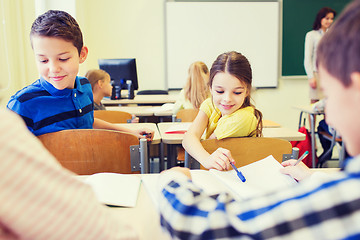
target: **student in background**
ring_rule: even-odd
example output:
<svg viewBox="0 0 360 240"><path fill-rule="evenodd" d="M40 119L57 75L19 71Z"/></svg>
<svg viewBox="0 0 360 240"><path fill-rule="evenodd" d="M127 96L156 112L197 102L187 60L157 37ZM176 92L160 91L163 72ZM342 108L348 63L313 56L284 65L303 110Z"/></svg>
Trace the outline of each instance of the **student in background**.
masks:
<svg viewBox="0 0 360 240"><path fill-rule="evenodd" d="M206 139L213 138L221 139L229 137L251 137L260 136L262 132L262 113L252 105L250 95L252 85L252 72L250 64L245 56L239 53L233 51L219 55L211 67L209 85L212 97L205 100L202 104L199 112L189 129L184 136L183 145L186 151L207 169L229 170L230 166L229 161L234 162L230 152L226 149L220 148L210 155L201 145L200 140L205 129L206 131Z"/></svg>
<svg viewBox="0 0 360 240"><path fill-rule="evenodd" d="M37 17L31 28L30 37L31 43L35 56L38 70L41 77L35 82L16 93L9 101L7 107L21 116L32 133L37 135L69 129L89 129L93 128L117 130L127 132L134 134L140 138L145 138L144 134L150 141L153 136L153 131L146 129L140 129L133 131L126 128L97 119L93 118L93 96L90 83L87 79L77 76L79 68L79 64L84 62L88 53L88 49L83 44L83 37L79 26L75 19L71 17L67 12L51 10Z"/></svg>
<svg viewBox="0 0 360 240"><path fill-rule="evenodd" d="M186 84L184 88L180 91L179 96L177 100L174 105L173 114L176 114L179 110L184 109L199 109L201 104L204 100L210 96L210 92L208 87L209 73L208 66L207 68L206 64L200 61L198 61L191 64L188 71L188 76Z"/></svg>
<svg viewBox="0 0 360 240"><path fill-rule="evenodd" d="M89 70L85 75L85 76L89 81L91 85L93 93L94 103L94 110L106 110L105 106L101 103L101 100L105 97L110 97L112 93L112 88L110 75L106 72L104 70L98 69L92 69L94 70Z"/></svg>
<svg viewBox="0 0 360 240"><path fill-rule="evenodd" d="M320 99L322 99L322 94L319 85L318 75L316 65L316 50L319 43L321 39L324 34L329 28L333 22L336 15L336 12L332 9L328 7L323 7L325 8L320 9L315 19L313 26L313 30L307 33L305 39L304 64L305 70L308 78L310 89L309 87L309 91L311 103L314 103Z"/></svg>
<svg viewBox="0 0 360 240"><path fill-rule="evenodd" d="M112 88L110 75L105 71L100 69L94 69L88 71L85 76L89 81L91 85L93 94L94 102L94 110L106 110L105 106L101 103L101 100L105 97L110 97L112 93ZM131 121L133 123L137 123L139 122L139 118L134 115Z"/></svg>
<svg viewBox="0 0 360 240"><path fill-rule="evenodd" d="M122 220L111 215L108 209L98 201L90 186L81 181L71 172L63 168L55 158L46 150L38 139L29 132L21 118L9 110L0 109L0 173L1 177L0 186L0 239L31 239L36 240L69 239L80 240L85 239L89 240L108 239L137 239L134 230L126 224L126 220Z"/></svg>
<svg viewBox="0 0 360 240"><path fill-rule="evenodd" d="M223 192L209 196L191 181L189 168L177 168L166 171L160 175L159 202L162 226L175 238L202 239L315 239L360 239L360 122L360 110L358 106L360 99L360 0L356 0L348 5L328 32L321 41L318 48L318 65L321 85L327 98L325 110L327 116L326 120L340 132L350 154L355 157L345 161L344 170L332 173L317 172L311 171L302 162L294 167L295 160L290 160L283 163L285 167L281 170L284 174L288 174L300 181L298 185L279 190L273 193L242 201L236 199L230 194Z"/></svg>

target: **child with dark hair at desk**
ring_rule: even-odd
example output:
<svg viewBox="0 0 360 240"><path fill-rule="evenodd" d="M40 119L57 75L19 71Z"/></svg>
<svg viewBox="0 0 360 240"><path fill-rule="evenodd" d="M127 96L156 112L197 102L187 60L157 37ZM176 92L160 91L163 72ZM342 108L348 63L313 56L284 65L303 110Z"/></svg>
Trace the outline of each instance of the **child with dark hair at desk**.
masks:
<svg viewBox="0 0 360 240"><path fill-rule="evenodd" d="M99 69L92 69L94 70L89 70L85 75L85 76L89 81L91 85L93 94L94 102L94 110L106 110L105 106L101 103L101 100L105 97L110 97L112 93L111 77L110 76L106 71ZM131 122L133 123L137 123L139 122L139 118L134 115L133 114Z"/></svg>
<svg viewBox="0 0 360 240"><path fill-rule="evenodd" d="M300 181L298 185L276 191L272 193L241 201L224 191L217 194L208 195L192 182L189 169L183 168L177 168L166 171L160 175L159 202L162 226L176 239L328 239L360 239L360 112L358 105L360 100L360 0L356 0L349 4L333 26L323 37L318 48L318 58L317 62L320 76L320 82L327 100L325 110L327 116L326 121L340 133L347 147L348 152L355 157L345 161L344 171L325 173L313 172L302 163L295 165L296 160L289 160L284 162L281 172L290 175Z"/></svg>
<svg viewBox="0 0 360 240"><path fill-rule="evenodd" d="M187 152L197 160L200 164L209 169L228 170L230 167L230 161L234 163L229 150L222 148L218 148L214 153L210 154L202 147L200 139L206 129L206 139L212 138L221 139L231 137L250 137L261 136L262 130L262 113L254 107L251 101L252 75L252 70L248 59L239 52L231 51L219 55L212 65L210 71L209 88L210 86L211 97L207 99L201 104L199 112L184 137L183 146Z"/></svg>
<svg viewBox="0 0 360 240"><path fill-rule="evenodd" d="M69 129L89 129L94 128L115 130L122 131L134 134L140 138L144 138L145 134L150 141L152 139L153 131L146 129L140 129L133 131L127 128L100 120L93 117L93 96L90 83L86 78L77 76L79 65L85 61L88 53L87 47L83 45L83 38L79 25L73 17L64 11L60 11L50 10L38 17L32 25L30 35L31 45L34 52L40 78L30 85L17 92L9 101L7 107L21 116L32 133L37 135Z"/></svg>

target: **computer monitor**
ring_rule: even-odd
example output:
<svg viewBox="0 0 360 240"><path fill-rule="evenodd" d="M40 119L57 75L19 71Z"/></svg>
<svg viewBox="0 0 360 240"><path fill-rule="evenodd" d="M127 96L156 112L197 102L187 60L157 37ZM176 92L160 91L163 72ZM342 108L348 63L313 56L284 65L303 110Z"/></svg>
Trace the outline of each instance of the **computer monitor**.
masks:
<svg viewBox="0 0 360 240"><path fill-rule="evenodd" d="M137 75L136 62L135 58L130 58L126 59L98 59L99 68L105 71L110 75L112 82L113 89L113 93L110 99L117 99L121 98L121 89L128 89L127 80L131 80L132 84L132 88L128 98L133 98L134 95L133 90L138 90L138 82Z"/></svg>

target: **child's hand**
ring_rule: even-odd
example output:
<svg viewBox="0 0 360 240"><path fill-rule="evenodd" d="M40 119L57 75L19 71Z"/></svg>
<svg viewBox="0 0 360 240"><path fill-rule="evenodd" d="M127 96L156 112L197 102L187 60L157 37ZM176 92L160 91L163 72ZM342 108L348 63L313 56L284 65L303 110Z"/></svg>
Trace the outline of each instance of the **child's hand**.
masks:
<svg viewBox="0 0 360 240"><path fill-rule="evenodd" d="M281 173L289 175L298 181L300 181L310 176L312 173L308 167L302 162L301 162L295 166L294 165L296 162L296 160L288 160L280 164L285 167L279 171L281 172Z"/></svg>
<svg viewBox="0 0 360 240"><path fill-rule="evenodd" d="M211 169L216 169L221 171L226 170L230 170L231 168L230 161L234 163L235 163L235 160L233 159L229 150L223 148L219 148L209 156L209 158L204 161L202 165L206 168Z"/></svg>
<svg viewBox="0 0 360 240"><path fill-rule="evenodd" d="M139 138L146 138L148 142L149 141L153 141L152 140L154 136L154 131L149 129L143 128L141 129L135 130L135 134L138 135Z"/></svg>
<svg viewBox="0 0 360 240"><path fill-rule="evenodd" d="M316 78L312 78L308 80L309 82L310 87L314 89L317 87Z"/></svg>
<svg viewBox="0 0 360 240"><path fill-rule="evenodd" d="M133 114L132 116L131 123L139 123L139 118L137 117Z"/></svg>

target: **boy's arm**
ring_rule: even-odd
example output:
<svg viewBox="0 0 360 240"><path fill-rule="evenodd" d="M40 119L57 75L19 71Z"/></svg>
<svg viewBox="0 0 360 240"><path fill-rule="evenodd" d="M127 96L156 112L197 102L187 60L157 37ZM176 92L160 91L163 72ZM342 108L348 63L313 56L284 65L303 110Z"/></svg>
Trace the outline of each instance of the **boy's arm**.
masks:
<svg viewBox="0 0 360 240"><path fill-rule="evenodd" d="M338 236L328 235L329 238L345 238L353 233L351 229L356 228L356 224L346 225L345 223L356 222L356 217L360 215L360 209L353 204L360 200L360 191L354 191L348 200L348 194L343 194L344 184L359 184L357 179L347 177L341 174L318 181L310 181L283 189L279 189L278 193L268 194L247 200L236 199L225 192L209 195L190 180L183 171L179 171L175 168L161 173L159 181L159 202L162 227L168 231L174 238L182 239L182 237L198 239L205 239L215 237L225 239L238 239L243 236L250 239L291 238L296 235L298 239L318 238L319 231L324 233L333 234L329 229L333 229L333 226L349 226L337 231Z"/></svg>
<svg viewBox="0 0 360 240"><path fill-rule="evenodd" d="M16 115L9 112L0 111L0 129L1 133L0 138L1 151L0 156L0 173L1 177L0 186L0 217L1 221L0 228L1 235L6 234L15 236L22 239L117 239L134 237L134 232L125 223L113 218L105 207L99 203L90 187L76 178L70 171L65 170L31 133L26 129L23 123Z"/></svg>
<svg viewBox="0 0 360 240"><path fill-rule="evenodd" d="M152 140L154 135L154 131L145 128L141 128L134 130L132 130L130 129L117 124L110 123L100 119L96 118L94 118L93 128L96 129L102 129L115 130L133 134L137 136L139 138L147 138L148 142Z"/></svg>

